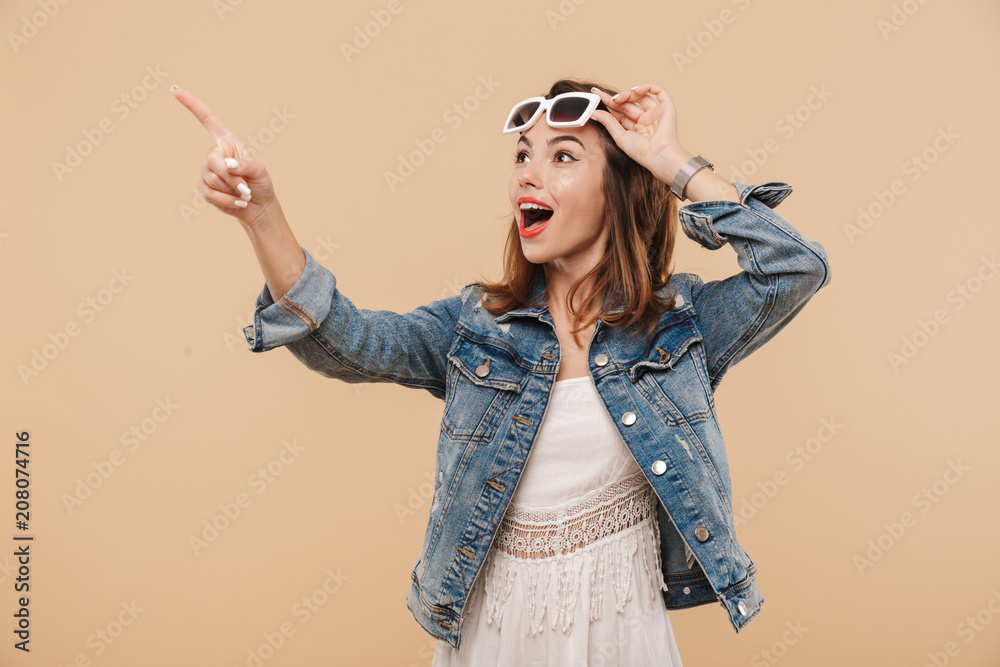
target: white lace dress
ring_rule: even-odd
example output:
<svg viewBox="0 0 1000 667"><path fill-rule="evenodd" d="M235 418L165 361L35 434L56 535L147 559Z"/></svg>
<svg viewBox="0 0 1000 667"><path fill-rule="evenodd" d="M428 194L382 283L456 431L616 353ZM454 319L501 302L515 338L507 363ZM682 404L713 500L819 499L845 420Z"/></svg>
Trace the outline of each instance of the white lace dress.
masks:
<svg viewBox="0 0 1000 667"><path fill-rule="evenodd" d="M667 589L662 577L655 495L620 436L589 376L556 381L548 408L512 500L468 599L460 650L439 639L431 667L504 667L610 665L683 666L661 591Z"/></svg>

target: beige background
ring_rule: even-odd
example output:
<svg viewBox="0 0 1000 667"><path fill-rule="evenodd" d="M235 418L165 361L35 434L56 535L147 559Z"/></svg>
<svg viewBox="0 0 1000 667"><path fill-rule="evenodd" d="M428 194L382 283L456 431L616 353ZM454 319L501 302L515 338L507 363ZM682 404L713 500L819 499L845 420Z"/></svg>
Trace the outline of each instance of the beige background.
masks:
<svg viewBox="0 0 1000 667"><path fill-rule="evenodd" d="M297 239L337 275L340 289L360 307L405 312L499 271L514 141L498 131L513 102L544 93L559 76L591 76L619 88L658 82L676 102L683 145L712 159L725 177L750 184L782 179L796 188L778 212L829 252L834 279L784 332L728 375L716 397L731 462L740 540L757 564L765 606L745 631L736 635L718 604L670 613L685 665L924 665L986 666L1000 663L1000 568L998 564L997 277L988 263L1000 246L995 205L1000 7L994 1L801 3L786 0L695 3L505 2L485 9L458 2L361 3L221 1L67 3L9 0L0 4L2 94L0 260L4 291L0 569L0 665L248 665L264 643L263 665L429 665L434 644L404 605L425 528L441 403L428 394L388 385L347 385L311 373L284 349L252 356L241 336L264 280L239 224L212 208L196 210L194 184L212 139L167 90L174 82L196 93L242 139L256 138ZM14 432L31 430L31 652L14 651ZM682 236L674 268L715 280L739 270L730 247L711 253ZM447 139L394 190L384 178L437 127ZM189 541L243 493L251 503L197 556ZM341 48L371 21L374 10L392 18L349 62ZM870 226L851 236L860 207L875 211L898 178L897 194ZM77 504L66 501L110 466L112 473ZM47 349L46 367L24 380L18 370ZM55 171L70 149L87 153L67 174ZM920 347L895 369L887 356L904 350L904 339ZM283 626L293 632L271 653L264 638ZM457 127L444 114L456 103L472 109ZM767 158L743 178L733 176L754 153ZM287 464L275 464L287 440L301 449ZM270 466L281 474L262 485L256 470ZM912 157L925 153L931 164L915 171ZM302 598L323 601L306 614ZM675 53L697 56L678 67ZM144 440L121 440L134 427ZM813 446L808 462L794 452Z"/></svg>

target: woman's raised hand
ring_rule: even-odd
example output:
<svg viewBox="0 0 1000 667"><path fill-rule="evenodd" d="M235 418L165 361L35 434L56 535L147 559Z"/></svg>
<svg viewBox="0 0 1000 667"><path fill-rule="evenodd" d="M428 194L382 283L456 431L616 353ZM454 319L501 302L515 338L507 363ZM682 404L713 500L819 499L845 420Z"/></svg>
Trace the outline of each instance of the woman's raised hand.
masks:
<svg viewBox="0 0 1000 667"><path fill-rule="evenodd" d="M654 84L644 84L622 92L615 98L596 87L591 91L598 94L610 111L595 110L591 117L605 126L619 147L634 160L648 169L661 180L669 184L681 165L694 156L681 145L677 136L677 112L669 96L663 88Z"/></svg>
<svg viewBox="0 0 1000 667"><path fill-rule="evenodd" d="M209 108L190 92L175 85L171 90L178 101L191 111L216 140L216 146L208 151L196 187L200 195L207 201L223 212L233 216L245 225L251 228L263 221L277 204L270 176L262 163L254 158L238 139L216 118Z"/></svg>

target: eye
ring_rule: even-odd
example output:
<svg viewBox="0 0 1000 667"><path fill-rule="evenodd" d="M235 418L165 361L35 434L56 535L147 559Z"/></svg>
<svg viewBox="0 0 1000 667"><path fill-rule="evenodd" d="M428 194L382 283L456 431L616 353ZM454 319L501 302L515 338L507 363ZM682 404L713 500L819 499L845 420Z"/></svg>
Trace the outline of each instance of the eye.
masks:
<svg viewBox="0 0 1000 667"><path fill-rule="evenodd" d="M555 161L563 163L574 162L579 160L566 151L558 151L555 156ZM514 164L523 163L522 156L527 156L526 151L518 151L513 154ZM565 156L568 160L561 160L559 156Z"/></svg>

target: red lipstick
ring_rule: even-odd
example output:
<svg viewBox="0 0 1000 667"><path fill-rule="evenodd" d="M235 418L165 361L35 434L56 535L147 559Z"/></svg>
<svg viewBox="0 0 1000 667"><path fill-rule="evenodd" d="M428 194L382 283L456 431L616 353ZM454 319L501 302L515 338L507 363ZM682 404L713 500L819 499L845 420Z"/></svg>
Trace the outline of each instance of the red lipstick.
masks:
<svg viewBox="0 0 1000 667"><path fill-rule="evenodd" d="M551 208L547 203L531 197L520 197L517 201L519 216L518 215L519 233L522 238L530 238L536 236L545 229L554 216L554 211L552 216L547 220L542 223L535 226L530 230L525 229L525 211L519 207L525 203L532 203Z"/></svg>

